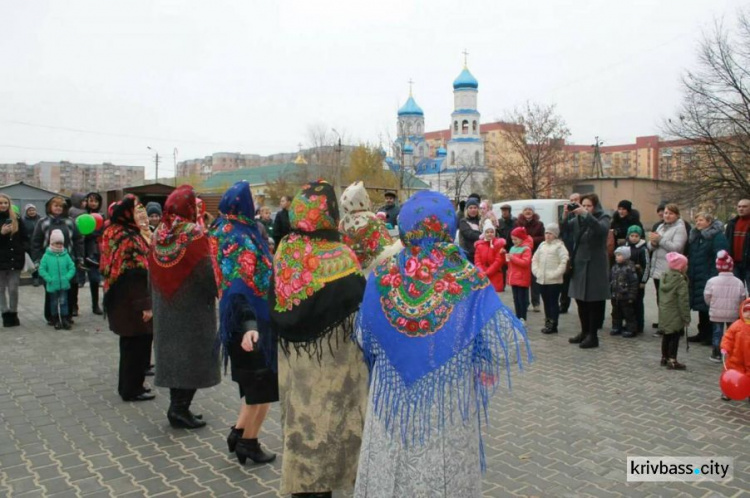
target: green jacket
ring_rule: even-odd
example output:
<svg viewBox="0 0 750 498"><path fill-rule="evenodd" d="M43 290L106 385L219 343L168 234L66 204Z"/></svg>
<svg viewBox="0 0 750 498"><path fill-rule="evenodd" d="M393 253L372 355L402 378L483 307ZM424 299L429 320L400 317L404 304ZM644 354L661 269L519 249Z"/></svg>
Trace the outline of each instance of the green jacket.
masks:
<svg viewBox="0 0 750 498"><path fill-rule="evenodd" d="M661 276L661 280L659 292L659 327L665 334L678 333L682 333L685 327L689 326L690 320L690 307L688 283L687 276L675 270L670 269Z"/></svg>
<svg viewBox="0 0 750 498"><path fill-rule="evenodd" d="M46 283L46 291L49 293L70 289L70 282L76 274L76 268L74 262L66 249L59 253L53 252L48 246L41 260L39 268L39 274Z"/></svg>

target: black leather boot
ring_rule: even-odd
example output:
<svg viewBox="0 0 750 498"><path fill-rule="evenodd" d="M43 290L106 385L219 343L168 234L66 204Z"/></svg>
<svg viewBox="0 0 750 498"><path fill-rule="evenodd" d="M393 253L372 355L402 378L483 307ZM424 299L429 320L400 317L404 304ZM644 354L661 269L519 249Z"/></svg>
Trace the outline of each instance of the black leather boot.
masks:
<svg viewBox="0 0 750 498"><path fill-rule="evenodd" d="M11 312L9 313L10 317L10 325L11 327L20 326L20 321L18 317L18 313L16 312Z"/></svg>
<svg viewBox="0 0 750 498"><path fill-rule="evenodd" d="M197 418L191 413L189 409L195 390L187 389L170 388L170 404L167 415L170 425L174 428L194 429L204 427L206 422Z"/></svg>
<svg viewBox="0 0 750 498"><path fill-rule="evenodd" d="M579 344L583 341L584 337L583 331L577 335L568 339L569 344Z"/></svg>
<svg viewBox="0 0 750 498"><path fill-rule="evenodd" d="M2 312L2 317L3 327L11 327L10 314L9 312L4 312L3 314Z"/></svg>
<svg viewBox="0 0 750 498"><path fill-rule="evenodd" d="M230 428L230 432L227 438L228 451L231 453L235 452L236 447L238 442L242 435L243 429L233 426Z"/></svg>
<svg viewBox="0 0 750 498"><path fill-rule="evenodd" d="M596 348L599 346L598 335L597 331L593 331L583 339L579 345L580 348L585 349Z"/></svg>
<svg viewBox="0 0 750 498"><path fill-rule="evenodd" d="M255 463L269 463L276 459L276 454L264 451L257 439L249 439L239 438L235 450L239 462L244 465L248 458Z"/></svg>
<svg viewBox="0 0 750 498"><path fill-rule="evenodd" d="M103 315L103 312L99 305L99 288L98 284L94 284L90 285L90 290L92 302L92 310L95 315Z"/></svg>

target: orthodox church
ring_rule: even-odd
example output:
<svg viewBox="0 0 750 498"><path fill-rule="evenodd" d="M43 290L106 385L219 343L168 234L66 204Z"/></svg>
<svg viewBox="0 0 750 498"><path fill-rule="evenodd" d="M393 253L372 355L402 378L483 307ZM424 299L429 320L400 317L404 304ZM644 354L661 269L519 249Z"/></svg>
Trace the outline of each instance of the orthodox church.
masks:
<svg viewBox="0 0 750 498"><path fill-rule="evenodd" d="M454 110L451 114L451 123L448 142L445 144L445 134L439 132L425 133L424 120L424 112L414 99L411 89L407 101L397 112L397 138L393 144L392 155L386 158L386 166L394 172L399 172L403 162L406 171L414 173L419 179L429 184L433 190L438 190L452 198L466 196L476 185L480 185L489 173L485 166L484 145L481 133L480 114L477 108L478 90L478 82L465 64L463 69L453 83ZM433 136L437 134L442 137L436 140Z"/></svg>

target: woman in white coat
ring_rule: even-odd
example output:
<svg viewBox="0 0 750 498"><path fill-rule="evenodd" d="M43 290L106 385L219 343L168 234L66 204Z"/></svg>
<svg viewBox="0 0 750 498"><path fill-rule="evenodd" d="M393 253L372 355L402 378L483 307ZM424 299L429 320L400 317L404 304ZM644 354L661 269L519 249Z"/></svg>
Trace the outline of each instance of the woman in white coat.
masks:
<svg viewBox="0 0 750 498"><path fill-rule="evenodd" d="M661 276L669 270L666 258L667 253L672 252L683 254L688 238L688 233L684 222L680 217L679 207L675 204L671 203L665 206L663 217L663 223L654 231L650 233L649 237L648 248L651 253L651 273L650 275L654 282L658 302L658 298Z"/></svg>
<svg viewBox="0 0 750 498"><path fill-rule="evenodd" d="M532 259L532 272L540 286L540 291L544 306L545 316L545 327L540 331L544 334L558 333L558 322L560 310L559 305L559 299L563 284L564 276L569 260L569 254L565 245L559 238L559 226L555 223L549 223L545 229L545 240L539 247Z"/></svg>

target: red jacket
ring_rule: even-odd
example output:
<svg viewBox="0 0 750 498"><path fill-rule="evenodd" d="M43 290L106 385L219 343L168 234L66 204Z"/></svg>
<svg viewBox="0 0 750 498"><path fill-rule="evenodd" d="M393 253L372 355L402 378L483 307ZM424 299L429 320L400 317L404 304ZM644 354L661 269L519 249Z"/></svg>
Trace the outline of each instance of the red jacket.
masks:
<svg viewBox="0 0 750 498"><path fill-rule="evenodd" d="M531 269L533 240L529 235L520 246L513 247L508 255L508 282L511 286L526 287L531 287ZM522 252L516 252L522 248L524 248Z"/></svg>
<svg viewBox="0 0 750 498"><path fill-rule="evenodd" d="M726 350L727 354L726 363L726 369L734 369L745 374L750 374L750 324L745 323L741 317L731 325L724 333L720 346L721 350ZM744 301L740 308L740 315L743 306L750 301L750 299Z"/></svg>
<svg viewBox="0 0 750 498"><path fill-rule="evenodd" d="M505 248L506 242L503 238L496 237L492 242L492 246L488 240L482 239L478 240L475 244L475 255L474 260L475 266L483 272L490 280L496 292L504 290L504 283L502 270L506 263L506 253Z"/></svg>

